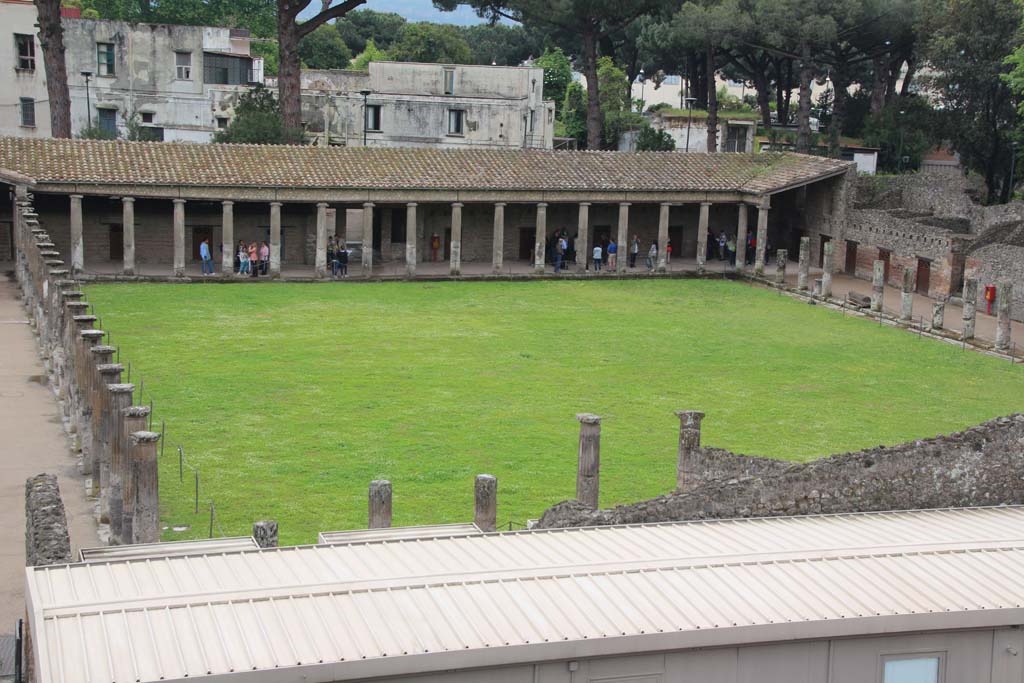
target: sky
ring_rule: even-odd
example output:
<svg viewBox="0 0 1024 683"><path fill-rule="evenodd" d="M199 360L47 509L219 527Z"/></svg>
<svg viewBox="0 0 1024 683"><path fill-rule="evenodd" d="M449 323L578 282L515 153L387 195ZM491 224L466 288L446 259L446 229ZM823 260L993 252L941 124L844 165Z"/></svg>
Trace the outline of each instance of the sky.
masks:
<svg viewBox="0 0 1024 683"><path fill-rule="evenodd" d="M459 7L455 12L443 12L434 8L431 0L369 0L358 9L370 9L381 12L396 12L410 21L430 21L468 25L481 23L481 19L468 7ZM313 14L320 6L320 2L312 2L304 14Z"/></svg>

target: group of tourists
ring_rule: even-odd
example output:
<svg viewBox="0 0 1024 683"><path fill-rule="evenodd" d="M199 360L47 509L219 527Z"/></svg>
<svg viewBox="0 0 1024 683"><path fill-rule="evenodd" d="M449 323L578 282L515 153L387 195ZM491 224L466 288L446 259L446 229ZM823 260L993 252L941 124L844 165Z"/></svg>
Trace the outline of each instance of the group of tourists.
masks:
<svg viewBox="0 0 1024 683"><path fill-rule="evenodd" d="M715 240L709 242L706 256L708 261L716 257L716 253L719 261L728 261L731 266L736 267L737 251L736 237L722 231ZM757 238L755 232L749 232L746 237L744 261L745 265L753 265L757 246ZM768 252L772 251L769 244Z"/></svg>
<svg viewBox="0 0 1024 683"><path fill-rule="evenodd" d="M330 265L333 278L343 277L347 277L350 251L344 241L336 240L334 236L330 236L326 248L326 257L327 261Z"/></svg>
<svg viewBox="0 0 1024 683"><path fill-rule="evenodd" d="M549 238L546 247L547 261L553 263L555 272L560 274L566 263L576 262L576 235L569 237L567 231L562 230L557 232ZM599 272L604 269L613 271L617 269L619 246L613 238L604 238L597 241L592 248L590 261L584 264L586 268ZM646 250L642 249L641 239L635 234L628 247L627 262L629 269L635 269L642 250L645 254L645 266L650 272L656 268L658 256L658 245L656 241L652 242ZM672 251L672 243L670 239L666 245L666 262L670 263Z"/></svg>
<svg viewBox="0 0 1024 683"><path fill-rule="evenodd" d="M267 275L269 271L270 249L268 243L264 241L258 243L254 241L247 244L244 240L239 240L235 252L235 272L241 275L247 275L254 278L263 275Z"/></svg>

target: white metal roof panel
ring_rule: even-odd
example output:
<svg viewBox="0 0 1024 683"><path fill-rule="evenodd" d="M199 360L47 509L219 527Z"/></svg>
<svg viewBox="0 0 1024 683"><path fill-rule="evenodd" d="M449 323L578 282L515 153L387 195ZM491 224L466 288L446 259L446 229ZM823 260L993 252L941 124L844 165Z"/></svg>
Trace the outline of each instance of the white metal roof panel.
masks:
<svg viewBox="0 0 1024 683"><path fill-rule="evenodd" d="M318 536L319 544L340 545L377 541L408 540L418 539L423 540L428 540L461 536L476 535L483 533L474 523L458 523L454 524L432 525L351 530L328 532L321 532Z"/></svg>
<svg viewBox="0 0 1024 683"><path fill-rule="evenodd" d="M567 530L240 552L28 569L28 592L40 682L77 683L172 680L239 673L275 681L340 680L507 663L800 638L1024 623L1024 588L1017 579L1024 571L1024 509L989 508Z"/></svg>
<svg viewBox="0 0 1024 683"><path fill-rule="evenodd" d="M231 537L146 544L104 546L80 549L79 556L80 562L107 562L124 559L149 559L183 555L195 555L199 554L254 549L259 547L254 538L250 537Z"/></svg>

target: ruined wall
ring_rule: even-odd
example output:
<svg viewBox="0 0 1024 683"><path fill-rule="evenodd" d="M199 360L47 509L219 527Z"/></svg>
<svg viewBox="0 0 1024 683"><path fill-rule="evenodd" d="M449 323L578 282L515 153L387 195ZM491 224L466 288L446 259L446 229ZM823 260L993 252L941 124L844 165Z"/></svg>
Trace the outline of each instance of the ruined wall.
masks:
<svg viewBox="0 0 1024 683"><path fill-rule="evenodd" d="M955 434L833 456L808 463L790 463L736 455L719 449L704 449L695 457L689 490L606 510L591 510L574 500L560 503L547 510L538 524L540 528L671 521L710 518L753 517L972 506L1024 503L1024 414L999 418Z"/></svg>
<svg viewBox="0 0 1024 683"><path fill-rule="evenodd" d="M1013 282L1012 291L1011 318L1018 321L1024 321L1024 246L1010 245L998 243L987 245L971 253L966 260L966 276L977 279L979 283L979 310L985 311L984 289L985 285L993 285L1001 278L1008 278Z"/></svg>
<svg viewBox="0 0 1024 683"><path fill-rule="evenodd" d="M65 511L56 476L49 474L40 474L26 480L25 490L26 544L26 566L32 566L56 564L70 562L72 558Z"/></svg>

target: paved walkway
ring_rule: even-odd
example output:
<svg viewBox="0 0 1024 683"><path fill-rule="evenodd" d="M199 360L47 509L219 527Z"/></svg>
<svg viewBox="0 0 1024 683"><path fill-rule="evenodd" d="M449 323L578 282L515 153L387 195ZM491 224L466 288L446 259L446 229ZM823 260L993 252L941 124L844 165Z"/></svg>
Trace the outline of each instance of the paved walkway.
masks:
<svg viewBox="0 0 1024 683"><path fill-rule="evenodd" d="M77 553L78 548L98 545L92 502L85 497L85 481L78 473L77 458L70 453L69 442L62 427L58 405L46 379L33 332L27 323L27 315L21 303L19 290L11 275L0 270L0 416L0 633L14 633L17 618L24 616L25 547L24 488L27 477L43 472L57 474L68 517L73 552Z"/></svg>

